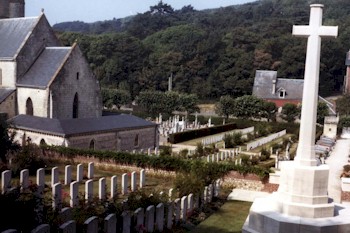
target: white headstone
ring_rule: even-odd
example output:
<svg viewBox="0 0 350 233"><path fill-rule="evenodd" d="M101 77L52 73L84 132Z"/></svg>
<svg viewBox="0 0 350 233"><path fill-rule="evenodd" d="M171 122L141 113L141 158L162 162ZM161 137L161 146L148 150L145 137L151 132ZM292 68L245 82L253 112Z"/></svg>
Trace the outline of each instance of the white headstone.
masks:
<svg viewBox="0 0 350 233"><path fill-rule="evenodd" d="M77 167L77 176L76 181L80 182L83 181L83 166L82 164L78 164Z"/></svg>
<svg viewBox="0 0 350 233"><path fill-rule="evenodd" d="M183 196L181 199L181 217L182 221L186 222L187 220L187 215L188 203L187 196Z"/></svg>
<svg viewBox="0 0 350 233"><path fill-rule="evenodd" d="M42 168L41 168L37 170L36 177L36 183L38 187L38 193L41 197L42 196L45 186L45 170Z"/></svg>
<svg viewBox="0 0 350 233"><path fill-rule="evenodd" d="M53 209L57 209L60 210L62 206L62 187L61 183L57 183L52 186L52 205Z"/></svg>
<svg viewBox="0 0 350 233"><path fill-rule="evenodd" d="M100 178L99 181L99 199L101 200L105 200L106 198L106 178Z"/></svg>
<svg viewBox="0 0 350 233"><path fill-rule="evenodd" d="M76 231L76 222L74 220L70 220L72 221L69 221L63 224L59 227L59 232L62 233L75 233Z"/></svg>
<svg viewBox="0 0 350 233"><path fill-rule="evenodd" d="M117 219L115 214L109 214L104 220L104 233L116 233L117 231L116 227L117 225Z"/></svg>
<svg viewBox="0 0 350 233"><path fill-rule="evenodd" d="M30 232L33 233L50 233L50 226L47 224L42 224L40 225Z"/></svg>
<svg viewBox="0 0 350 233"><path fill-rule="evenodd" d="M98 233L98 218L95 216L93 216L89 218L84 222L84 228L85 232L90 233Z"/></svg>
<svg viewBox="0 0 350 233"><path fill-rule="evenodd" d="M20 180L21 190L26 190L28 188L29 178L29 170L27 169L23 169L25 170L21 170L20 175Z"/></svg>
<svg viewBox="0 0 350 233"><path fill-rule="evenodd" d="M137 179L136 177L137 175L135 171L131 173L131 190L132 192L136 191L137 187L137 181L136 183Z"/></svg>
<svg viewBox="0 0 350 233"><path fill-rule="evenodd" d="M111 198L114 199L117 197L117 176L115 175L111 177Z"/></svg>
<svg viewBox="0 0 350 233"><path fill-rule="evenodd" d="M122 195L126 195L128 192L128 177L127 173L124 173L122 176Z"/></svg>
<svg viewBox="0 0 350 233"><path fill-rule="evenodd" d="M73 181L75 182L70 183L70 205L72 208L77 206L79 203L79 182L77 181Z"/></svg>
<svg viewBox="0 0 350 233"><path fill-rule="evenodd" d="M72 179L72 169L71 165L66 165L65 168L65 185L69 185L71 183Z"/></svg>
<svg viewBox="0 0 350 233"><path fill-rule="evenodd" d="M134 215L136 218L136 231L138 232L142 232L142 230L144 226L144 210L143 208L139 208L135 210Z"/></svg>
<svg viewBox="0 0 350 233"><path fill-rule="evenodd" d="M122 214L123 227L122 232L123 233L130 233L131 227L131 217L128 211L124 211Z"/></svg>
<svg viewBox="0 0 350 233"><path fill-rule="evenodd" d="M54 167L52 168L51 179L51 186L53 187L54 184L59 183L59 174L58 167Z"/></svg>
<svg viewBox="0 0 350 233"><path fill-rule="evenodd" d="M93 180L87 180L85 184L85 198L86 202L90 203L92 201L93 195Z"/></svg>
<svg viewBox="0 0 350 233"><path fill-rule="evenodd" d="M93 162L89 162L88 165L88 174L87 178L89 179L93 179L94 177L94 163Z"/></svg>
<svg viewBox="0 0 350 233"><path fill-rule="evenodd" d="M145 215L146 215L145 219L146 229L147 232L153 232L154 230L154 218L155 212L153 204L152 206L147 207Z"/></svg>
<svg viewBox="0 0 350 233"><path fill-rule="evenodd" d="M156 207L156 227L159 232L163 232L164 226L164 205L163 203L159 203Z"/></svg>
<svg viewBox="0 0 350 233"><path fill-rule="evenodd" d="M173 203L171 202L170 201L167 205L167 210L166 208L167 213L166 226L168 230L172 229L173 223Z"/></svg>
<svg viewBox="0 0 350 233"><path fill-rule="evenodd" d="M188 195L188 212L192 213L191 212L193 211L194 207L194 196L192 193Z"/></svg>
<svg viewBox="0 0 350 233"><path fill-rule="evenodd" d="M175 222L178 223L180 221L181 217L181 200L182 199L178 198L174 200L174 206L175 218Z"/></svg>

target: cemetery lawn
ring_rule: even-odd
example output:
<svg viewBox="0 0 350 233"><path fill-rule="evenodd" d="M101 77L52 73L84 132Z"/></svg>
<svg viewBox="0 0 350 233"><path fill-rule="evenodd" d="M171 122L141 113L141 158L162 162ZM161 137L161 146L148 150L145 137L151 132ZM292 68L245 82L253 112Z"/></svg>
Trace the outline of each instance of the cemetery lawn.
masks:
<svg viewBox="0 0 350 233"><path fill-rule="evenodd" d="M220 209L213 214L207 219L199 224L195 229L190 232L193 233L213 233L211 232L220 233L242 233L242 227L248 215L250 208L252 204L251 202L233 201L227 201Z"/></svg>

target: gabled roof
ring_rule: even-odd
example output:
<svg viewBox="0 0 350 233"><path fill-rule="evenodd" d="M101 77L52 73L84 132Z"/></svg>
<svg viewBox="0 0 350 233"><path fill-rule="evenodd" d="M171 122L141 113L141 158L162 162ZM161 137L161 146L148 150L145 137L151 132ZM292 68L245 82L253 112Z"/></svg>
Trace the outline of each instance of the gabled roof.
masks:
<svg viewBox="0 0 350 233"><path fill-rule="evenodd" d="M39 57L32 66L22 79L18 80L17 86L22 87L31 87L46 88L59 70L62 65L66 60L69 54L73 47L47 47L40 55Z"/></svg>
<svg viewBox="0 0 350 233"><path fill-rule="evenodd" d="M285 79L277 78L277 71L257 70L256 75L254 81L253 91L253 95L263 99L280 99L278 90L284 89L286 92L285 98L282 99L291 100L302 100L303 90L304 79ZM275 93L273 93L273 84L275 81Z"/></svg>
<svg viewBox="0 0 350 233"><path fill-rule="evenodd" d="M28 38L30 34L35 27L41 16L37 17L15 18L5 19L1 19L0 22L0 60L7 60L15 58L19 51L22 47L24 43Z"/></svg>
<svg viewBox="0 0 350 233"><path fill-rule="evenodd" d="M5 101L8 96L9 96L14 92L15 92L16 89L10 88L0 88L0 104L4 101Z"/></svg>
<svg viewBox="0 0 350 233"><path fill-rule="evenodd" d="M133 129L147 127L155 127L157 124L150 122L138 117L131 115L122 114L120 115L107 116L96 118L68 119L53 119L33 116L25 115L19 115L14 117L9 120L11 127L19 129L26 130L60 136L71 136L81 134L91 134L99 132L104 132L121 130L126 129Z"/></svg>

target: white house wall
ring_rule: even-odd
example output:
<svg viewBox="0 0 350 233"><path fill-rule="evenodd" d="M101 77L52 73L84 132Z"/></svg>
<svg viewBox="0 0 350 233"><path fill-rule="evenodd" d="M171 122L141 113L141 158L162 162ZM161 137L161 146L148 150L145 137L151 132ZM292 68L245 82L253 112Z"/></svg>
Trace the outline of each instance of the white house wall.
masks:
<svg viewBox="0 0 350 233"><path fill-rule="evenodd" d="M66 140L63 137L51 135L39 133L37 132L25 131L18 129L15 130L15 134L14 141L15 141L21 145L22 145L23 139L28 140L26 139L30 138L31 142L35 144L40 145L41 140L44 140L47 145L62 146L67 146ZM24 136L25 133L25 138Z"/></svg>
<svg viewBox="0 0 350 233"><path fill-rule="evenodd" d="M48 100L48 91L39 89L25 88L19 87L17 90L17 94L18 114L26 114L26 102L28 98L32 98L31 99L33 103L33 114L34 116L43 117L49 117L48 115L49 111Z"/></svg>
<svg viewBox="0 0 350 233"><path fill-rule="evenodd" d="M10 87L15 88L16 86L16 62L12 61L0 61L0 68L2 72L2 86L5 87Z"/></svg>

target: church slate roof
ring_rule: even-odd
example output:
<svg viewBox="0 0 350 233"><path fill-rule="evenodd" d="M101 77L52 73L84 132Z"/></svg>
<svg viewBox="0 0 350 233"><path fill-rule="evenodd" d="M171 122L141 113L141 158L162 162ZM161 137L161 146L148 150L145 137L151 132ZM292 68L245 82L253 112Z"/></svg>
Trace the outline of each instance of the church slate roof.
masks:
<svg viewBox="0 0 350 233"><path fill-rule="evenodd" d="M4 101L5 101L7 97L13 93L16 89L10 88L0 88L0 104Z"/></svg>
<svg viewBox="0 0 350 233"><path fill-rule="evenodd" d="M50 82L54 77L56 73L64 62L72 47L47 47L42 53L22 79L18 80L17 86L33 87L46 88Z"/></svg>
<svg viewBox="0 0 350 233"><path fill-rule="evenodd" d="M293 100L302 99L303 92L303 88L304 80L302 79L287 79L277 78L277 71L257 70L254 82L253 91L253 95L263 99L278 99ZM280 98L278 91L282 89L286 91L285 98ZM274 95L272 90L274 80L276 83L275 91L276 91Z"/></svg>
<svg viewBox="0 0 350 233"><path fill-rule="evenodd" d="M24 18L20 18L2 19L0 21L0 59L13 59L16 55L21 47L23 43L34 28L38 21L40 17L28 17Z"/></svg>
<svg viewBox="0 0 350 233"><path fill-rule="evenodd" d="M25 115L18 115L10 119L9 122L12 126L14 128L31 131L66 137L81 134L92 134L98 132L106 132L137 128L148 127L155 127L157 124L150 122L138 117L132 115L122 114L120 115L106 116L97 118L65 119L53 119L33 116Z"/></svg>

